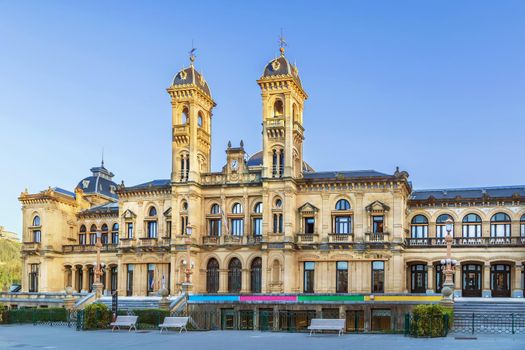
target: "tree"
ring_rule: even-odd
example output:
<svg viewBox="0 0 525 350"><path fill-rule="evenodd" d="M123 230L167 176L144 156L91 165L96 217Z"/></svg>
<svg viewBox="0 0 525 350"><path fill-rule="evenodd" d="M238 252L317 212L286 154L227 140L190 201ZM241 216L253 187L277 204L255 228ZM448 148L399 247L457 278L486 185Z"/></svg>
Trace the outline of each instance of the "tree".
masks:
<svg viewBox="0 0 525 350"><path fill-rule="evenodd" d="M21 244L18 242L5 239L0 239L0 289L3 289L5 286L8 287L13 283L20 283L21 279L22 264L20 251L21 249Z"/></svg>

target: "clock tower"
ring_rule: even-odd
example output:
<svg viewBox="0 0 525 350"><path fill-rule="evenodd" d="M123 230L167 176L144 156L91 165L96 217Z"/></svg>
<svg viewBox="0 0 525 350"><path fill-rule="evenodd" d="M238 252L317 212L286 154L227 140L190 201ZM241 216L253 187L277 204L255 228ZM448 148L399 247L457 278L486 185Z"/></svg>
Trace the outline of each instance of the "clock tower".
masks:
<svg viewBox="0 0 525 350"><path fill-rule="evenodd" d="M228 146L226 150L227 160L226 166L223 168L223 172L227 174L229 180L236 180L243 174L247 172L246 160L245 159L246 154L244 148L244 144L241 139L239 147L232 147L231 142L228 142Z"/></svg>

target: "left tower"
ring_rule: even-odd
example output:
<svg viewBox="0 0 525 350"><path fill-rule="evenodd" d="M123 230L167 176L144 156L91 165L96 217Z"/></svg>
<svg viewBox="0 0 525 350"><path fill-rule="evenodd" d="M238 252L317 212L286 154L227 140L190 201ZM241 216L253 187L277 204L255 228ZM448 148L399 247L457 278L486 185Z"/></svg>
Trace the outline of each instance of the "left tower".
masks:
<svg viewBox="0 0 525 350"><path fill-rule="evenodd" d="M212 109L216 105L212 98L210 90L202 74L196 70L194 66L195 56L192 49L190 56L190 65L177 73L167 91L171 97L172 111L172 166L171 181L176 183L185 182L200 182L200 174L209 172L211 168L211 129Z"/></svg>

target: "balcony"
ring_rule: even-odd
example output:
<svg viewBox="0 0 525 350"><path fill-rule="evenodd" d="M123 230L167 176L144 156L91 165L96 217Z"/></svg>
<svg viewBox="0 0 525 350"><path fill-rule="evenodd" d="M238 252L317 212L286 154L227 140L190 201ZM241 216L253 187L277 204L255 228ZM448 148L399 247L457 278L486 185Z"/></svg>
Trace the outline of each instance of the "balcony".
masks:
<svg viewBox="0 0 525 350"><path fill-rule="evenodd" d="M353 234L345 234L332 233L328 234L328 242L331 243L349 243L353 242Z"/></svg>
<svg viewBox="0 0 525 350"><path fill-rule="evenodd" d="M283 117L277 117L273 118L269 118L265 120L265 122L266 132L269 138L277 139L278 138L284 138L285 130L285 118Z"/></svg>
<svg viewBox="0 0 525 350"><path fill-rule="evenodd" d="M246 241L244 236L242 236L226 235L222 237L222 238L225 245L244 245Z"/></svg>
<svg viewBox="0 0 525 350"><path fill-rule="evenodd" d="M29 253L34 253L39 251L41 246L41 244L37 242L24 242L22 248L22 252Z"/></svg>
<svg viewBox="0 0 525 350"><path fill-rule="evenodd" d="M156 247L159 245L158 238L154 238L142 237L144 238L139 238L139 247Z"/></svg>
<svg viewBox="0 0 525 350"><path fill-rule="evenodd" d="M203 245L211 246L215 246L220 245L220 236L206 236L202 238L203 240Z"/></svg>
<svg viewBox="0 0 525 350"><path fill-rule="evenodd" d="M95 245L63 245L62 248L63 253L67 254L74 253L96 253L97 249ZM101 253L106 252L116 252L117 250L117 244L103 244L100 249Z"/></svg>
<svg viewBox="0 0 525 350"><path fill-rule="evenodd" d="M385 242L389 241L388 237L389 233L385 232L366 232L365 235L365 241L368 242Z"/></svg>
<svg viewBox="0 0 525 350"><path fill-rule="evenodd" d="M186 125L178 125L173 127L173 140L174 142L184 144L182 143L187 143L189 139L189 127Z"/></svg>
<svg viewBox="0 0 525 350"><path fill-rule="evenodd" d="M454 237L452 243L453 247L504 247L513 246L511 247L521 246L525 247L525 237L482 237L472 238ZM409 238L405 239L405 246L415 248L419 247L434 248L442 248L447 246L444 238L437 238L433 237L431 238Z"/></svg>
<svg viewBox="0 0 525 350"><path fill-rule="evenodd" d="M314 244L319 242L319 235L317 234L296 234L296 243L301 244Z"/></svg>
<svg viewBox="0 0 525 350"><path fill-rule="evenodd" d="M119 248L131 248L135 246L135 240L133 239L127 239L121 238L119 241Z"/></svg>
<svg viewBox="0 0 525 350"><path fill-rule="evenodd" d="M263 240L262 237L263 239L262 235L252 235L247 237L247 244L250 245L254 245L261 244Z"/></svg>

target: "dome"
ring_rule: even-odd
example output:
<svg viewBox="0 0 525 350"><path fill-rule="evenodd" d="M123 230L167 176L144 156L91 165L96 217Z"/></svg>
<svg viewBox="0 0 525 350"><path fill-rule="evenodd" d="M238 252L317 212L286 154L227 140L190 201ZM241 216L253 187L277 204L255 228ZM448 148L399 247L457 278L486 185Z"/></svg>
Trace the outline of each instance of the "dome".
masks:
<svg viewBox="0 0 525 350"><path fill-rule="evenodd" d="M263 153L264 152L260 151L251 156L248 160L247 162L247 166L251 167L252 166L262 166L263 164ZM304 161L303 162L303 172L305 173L309 173L314 172L314 170L309 164Z"/></svg>
<svg viewBox="0 0 525 350"><path fill-rule="evenodd" d="M114 174L108 171L103 164L99 167L95 167L90 169L92 176L87 177L81 180L76 187L82 190L84 194L98 194L112 198L119 198L116 192L117 188L117 184L112 181Z"/></svg>
<svg viewBox="0 0 525 350"><path fill-rule="evenodd" d="M195 85L202 90L209 96L211 97L211 93L207 83L202 74L195 69L192 64L190 67L184 69L177 73L173 79L172 86L185 85L191 85L191 84Z"/></svg>
<svg viewBox="0 0 525 350"><path fill-rule="evenodd" d="M279 57L274 59L267 64L265 68L263 73L263 77L286 76L290 76L294 78L300 85L301 83L297 67L289 62L283 54Z"/></svg>

